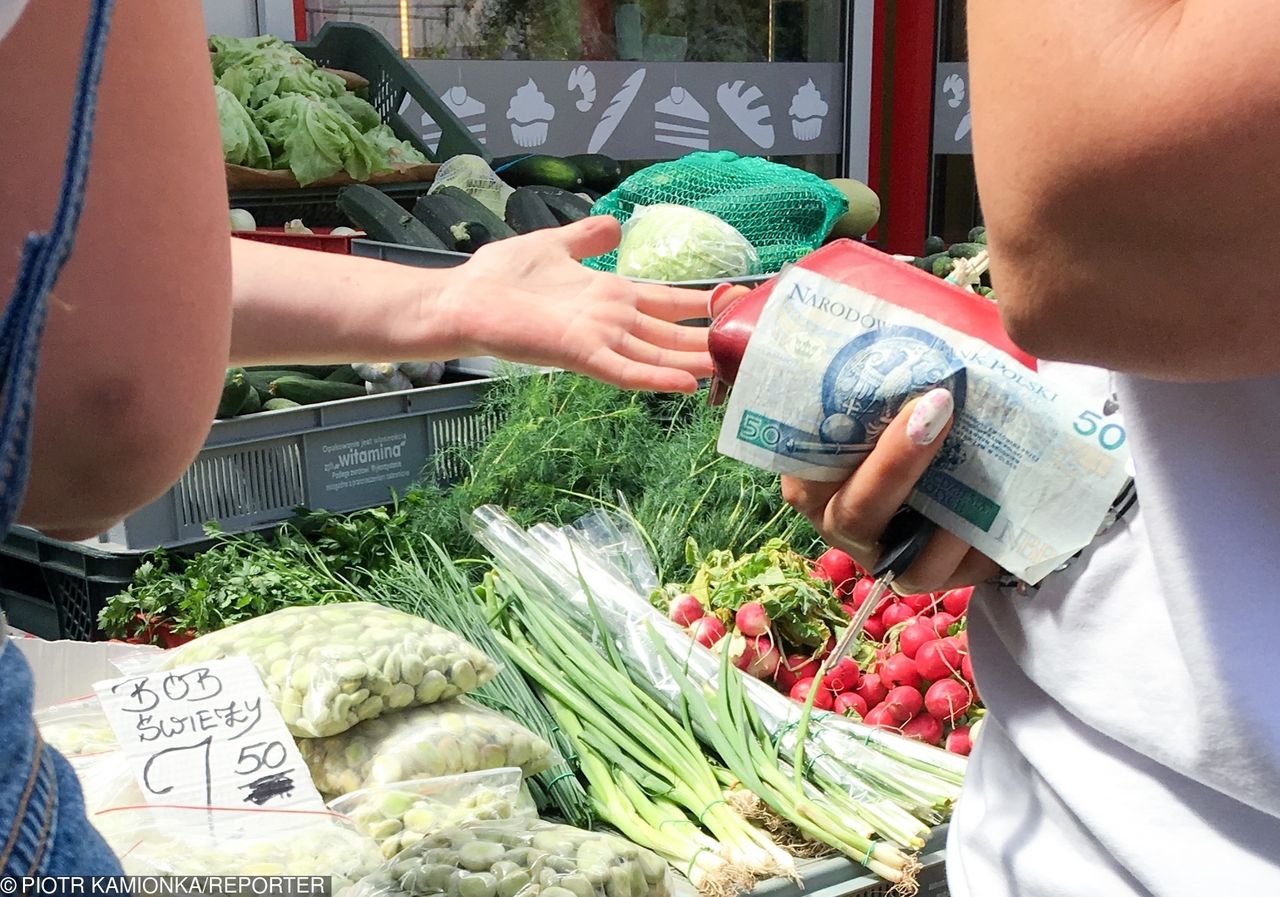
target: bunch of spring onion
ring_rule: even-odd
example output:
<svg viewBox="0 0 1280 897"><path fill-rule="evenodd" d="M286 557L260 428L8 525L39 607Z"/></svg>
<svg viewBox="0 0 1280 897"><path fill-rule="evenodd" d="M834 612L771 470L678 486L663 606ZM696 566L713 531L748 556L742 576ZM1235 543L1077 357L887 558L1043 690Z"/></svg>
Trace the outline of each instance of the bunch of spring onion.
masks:
<svg viewBox="0 0 1280 897"><path fill-rule="evenodd" d="M515 578L504 573L491 581L490 620L506 632L499 637L505 652L542 691L545 701L577 748L597 814L638 843L660 853L704 894L729 896L759 877L796 876L794 859L728 805L718 775L694 737L681 722L631 681L615 648L602 653L582 631L564 624L558 605L537 587L527 589Z"/></svg>
<svg viewBox="0 0 1280 897"><path fill-rule="evenodd" d="M574 756L571 744L518 671L506 657L478 606L467 573L434 544L425 540L419 552L407 547L392 550L392 557L385 569L369 574L367 586L358 587L348 582L341 583L355 595L424 618L463 637L497 663L499 669L494 679L468 697L472 700L520 722L553 746L562 758ZM593 817L590 800L574 770L564 761L535 776L530 783L540 803L552 806L564 820L580 828L591 828Z"/></svg>
<svg viewBox="0 0 1280 897"><path fill-rule="evenodd" d="M635 540L618 533L626 528L590 525L562 530L540 525L524 531L498 509L487 507L476 510L472 524L473 533L514 576L553 595L563 615L588 632L597 617L626 660L631 678L667 709L680 714L683 690L659 659L659 646L671 646L680 658L687 678L704 689L716 689L720 678L720 657L697 644L647 603L642 577L635 576ZM966 760L924 744L875 730L834 714L815 715L801 765L810 786L823 792L864 835L877 835L910 851L923 848L932 825L942 821L959 792ZM795 749L803 708L756 680L742 677L741 684L766 730L788 757ZM697 734L708 744L715 734L697 728Z"/></svg>

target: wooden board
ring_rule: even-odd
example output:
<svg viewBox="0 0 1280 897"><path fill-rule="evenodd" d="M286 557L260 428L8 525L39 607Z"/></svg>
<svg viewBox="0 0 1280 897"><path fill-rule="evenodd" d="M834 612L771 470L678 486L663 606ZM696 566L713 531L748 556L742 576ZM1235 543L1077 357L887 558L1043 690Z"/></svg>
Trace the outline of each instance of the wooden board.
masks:
<svg viewBox="0 0 1280 897"><path fill-rule="evenodd" d="M291 170L265 170L224 163L229 190L290 189L301 189ZM378 173L366 181L357 182L344 172L312 183L307 187L329 187L350 185L356 183L366 183L371 185L433 181L440 166L437 162L413 165L403 164L394 165L394 171Z"/></svg>

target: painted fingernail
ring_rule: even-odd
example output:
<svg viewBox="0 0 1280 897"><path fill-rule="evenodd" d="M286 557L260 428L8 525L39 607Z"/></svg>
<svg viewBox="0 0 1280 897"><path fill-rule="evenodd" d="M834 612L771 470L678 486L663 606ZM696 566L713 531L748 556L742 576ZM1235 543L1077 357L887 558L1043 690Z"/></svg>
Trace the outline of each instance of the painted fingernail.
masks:
<svg viewBox="0 0 1280 897"><path fill-rule="evenodd" d="M918 400L906 425L906 431L909 439L918 446L929 446L937 437L954 412L954 401L951 392L944 388L937 388L927 393Z"/></svg>

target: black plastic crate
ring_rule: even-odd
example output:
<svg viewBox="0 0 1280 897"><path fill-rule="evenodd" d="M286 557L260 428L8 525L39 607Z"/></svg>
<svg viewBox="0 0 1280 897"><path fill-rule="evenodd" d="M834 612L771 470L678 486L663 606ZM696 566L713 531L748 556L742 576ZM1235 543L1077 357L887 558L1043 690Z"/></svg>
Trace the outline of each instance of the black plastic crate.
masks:
<svg viewBox="0 0 1280 897"><path fill-rule="evenodd" d="M102 637L97 624L98 615L109 599L128 588L137 569L145 556L143 552L105 552L83 543L68 543L48 538L19 526L0 545L0 604L14 627L46 639L97 640Z"/></svg>

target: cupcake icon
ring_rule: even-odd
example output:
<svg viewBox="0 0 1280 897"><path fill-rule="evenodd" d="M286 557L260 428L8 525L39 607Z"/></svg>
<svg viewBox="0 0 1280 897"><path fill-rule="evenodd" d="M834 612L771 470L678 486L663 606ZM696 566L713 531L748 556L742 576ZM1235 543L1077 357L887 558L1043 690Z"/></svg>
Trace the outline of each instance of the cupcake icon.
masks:
<svg viewBox="0 0 1280 897"><path fill-rule="evenodd" d="M543 145L547 141L549 122L555 117L555 109L546 100L544 95L532 78L522 85L511 99L506 116L511 122L511 131L514 142L520 147L531 148Z"/></svg>
<svg viewBox="0 0 1280 897"><path fill-rule="evenodd" d="M789 113L791 117L793 134L796 139L802 141L813 141L821 135L823 124L829 108L813 80L809 79L799 88L792 101Z"/></svg>

